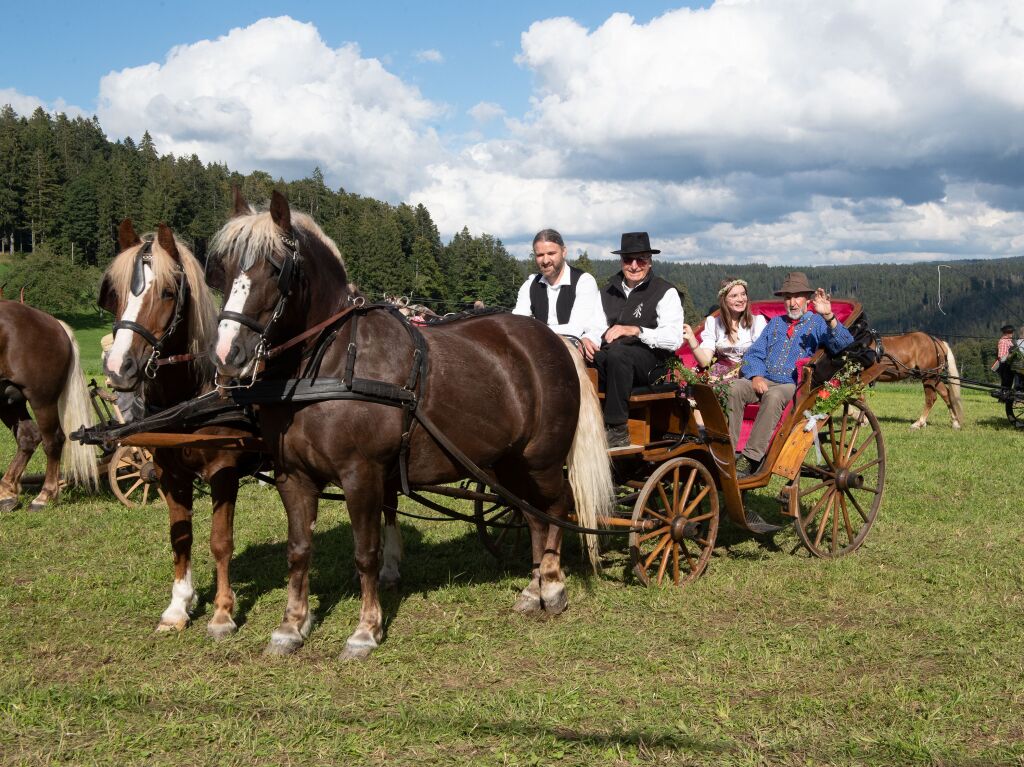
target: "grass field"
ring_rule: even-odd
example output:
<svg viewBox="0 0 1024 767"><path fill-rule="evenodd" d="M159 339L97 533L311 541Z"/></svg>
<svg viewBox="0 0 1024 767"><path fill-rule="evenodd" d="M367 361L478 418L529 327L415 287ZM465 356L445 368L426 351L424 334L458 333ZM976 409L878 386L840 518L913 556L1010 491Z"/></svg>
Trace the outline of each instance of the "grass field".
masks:
<svg viewBox="0 0 1024 767"><path fill-rule="evenodd" d="M623 580L624 552L612 548L604 576L588 578L574 543L568 558L570 611L555 620L526 620L509 610L526 572L525 560L511 572L490 559L465 523L403 522L406 551L403 588L385 597L387 640L368 662L342 665L337 659L358 615L349 525L341 503L321 504L311 589L319 621L304 649L290 658L266 658L261 652L285 604L285 518L275 491L250 482L242 490L236 528L235 588L239 598L238 635L216 644L205 637L212 593L208 498L197 503L195 572L203 599L192 627L179 635L156 635L153 630L170 594L170 555L164 509L128 510L107 494L91 497L72 491L46 513L13 512L0 518L0 608L8 618L0 637L0 764L184 764L619 765L1024 764L1024 577L1019 474L1024 434L1008 427L1000 405L984 394L966 397L967 428L953 433L944 409L922 433L907 429L922 404L921 388L893 386L874 391L869 402L883 423L888 454L887 493L876 525L861 551L831 564L792 552L797 538L787 531L766 542L725 530L705 577L685 589L646 589ZM99 329L81 334L83 349L97 349ZM9 459L13 443L5 433L1 451ZM769 504L772 489L750 502Z"/></svg>

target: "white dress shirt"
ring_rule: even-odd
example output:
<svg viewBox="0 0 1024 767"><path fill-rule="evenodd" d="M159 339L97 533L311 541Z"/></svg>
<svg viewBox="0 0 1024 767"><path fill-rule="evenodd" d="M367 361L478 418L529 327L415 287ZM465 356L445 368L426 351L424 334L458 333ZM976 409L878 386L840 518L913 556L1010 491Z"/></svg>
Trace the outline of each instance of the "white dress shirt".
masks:
<svg viewBox="0 0 1024 767"><path fill-rule="evenodd" d="M651 348L675 351L682 345L683 339L684 312L678 291L674 288L669 288L656 305L657 328L641 328L639 335L640 341ZM623 280L621 287L627 300L632 290Z"/></svg>
<svg viewBox="0 0 1024 767"><path fill-rule="evenodd" d="M546 277L541 277L541 281L547 290L548 306L547 324L555 333L589 339L600 347L601 337L607 327L597 284L593 276L585 272L580 277L576 286L576 294L568 322L560 325L557 316L557 301L562 287L571 284L570 270L566 264L555 284L549 283ZM514 314L532 317L530 287L537 275L531 275L519 289Z"/></svg>
<svg viewBox="0 0 1024 767"><path fill-rule="evenodd" d="M714 316L707 318L699 347L711 352L721 362L729 361L736 365L742 362L743 355L766 327L767 321L763 315L754 314L752 328L737 327L737 338L735 342L731 341L721 321L720 317Z"/></svg>

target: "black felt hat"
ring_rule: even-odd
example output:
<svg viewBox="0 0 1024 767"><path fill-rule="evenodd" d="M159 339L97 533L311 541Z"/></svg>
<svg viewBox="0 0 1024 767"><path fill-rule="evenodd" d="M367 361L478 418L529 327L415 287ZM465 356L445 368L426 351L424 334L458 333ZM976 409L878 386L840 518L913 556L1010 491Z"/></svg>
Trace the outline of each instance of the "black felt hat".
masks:
<svg viewBox="0 0 1024 767"><path fill-rule="evenodd" d="M1009 324L1005 324L1007 325L1002 326L1000 330L1001 333L1012 333L1014 330L1014 326Z"/></svg>
<svg viewBox="0 0 1024 767"><path fill-rule="evenodd" d="M650 242L648 232L630 232L622 234L620 249L612 251L613 254L622 255L658 254L662 251L650 248Z"/></svg>

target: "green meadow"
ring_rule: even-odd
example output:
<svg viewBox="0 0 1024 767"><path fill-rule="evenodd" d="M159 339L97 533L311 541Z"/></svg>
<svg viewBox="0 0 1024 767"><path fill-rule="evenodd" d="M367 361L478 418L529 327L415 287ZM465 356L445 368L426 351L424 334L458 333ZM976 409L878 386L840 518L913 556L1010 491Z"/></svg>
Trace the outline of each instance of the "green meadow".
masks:
<svg viewBox="0 0 1024 767"><path fill-rule="evenodd" d="M284 608L286 519L276 492L251 480L243 486L238 506L233 573L239 632L219 643L205 636L213 595L209 498L199 497L195 514L194 573L201 598L192 626L178 635L156 634L154 628L170 597L171 565L165 510L156 502L143 509L124 508L108 491L90 496L72 488L46 512L15 511L0 517L0 611L7 617L0 635L0 764L423 765L1019 765L1024 763L1024 554L1019 477L1024 434L1008 426L1001 405L984 394L966 394L967 428L954 433L943 407L922 432L908 430L924 401L920 387L893 385L873 390L868 401L882 422L888 456L885 498L877 521L861 550L834 563L808 558L788 529L764 540L724 527L705 576L683 589L642 587L626 576L625 542L608 544L603 575L589 575L574 540L566 546L570 610L554 620L526 619L509 609L528 572L525 556L501 564L487 553L468 523L404 520L403 585L384 597L387 639L368 661L348 664L337 659L359 613L349 523L342 503L322 501L310 590L318 621L304 649L289 658L265 657L262 651ZM80 331L88 375L98 375L98 340L104 325ZM0 452L9 461L14 443L5 431ZM771 487L749 502L772 504Z"/></svg>

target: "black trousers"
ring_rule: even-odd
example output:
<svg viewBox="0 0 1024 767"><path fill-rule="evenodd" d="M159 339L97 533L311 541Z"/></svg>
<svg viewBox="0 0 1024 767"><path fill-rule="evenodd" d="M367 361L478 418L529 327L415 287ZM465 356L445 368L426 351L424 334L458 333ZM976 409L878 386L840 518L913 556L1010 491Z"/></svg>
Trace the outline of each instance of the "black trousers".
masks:
<svg viewBox="0 0 1024 767"><path fill-rule="evenodd" d="M624 425L628 419L628 400L633 386L650 386L665 374L671 353L663 350L655 350L641 343L630 343L616 341L595 353L594 362L599 378L599 387L605 392L604 417L607 426Z"/></svg>
<svg viewBox="0 0 1024 767"><path fill-rule="evenodd" d="M1014 380L1014 372L1009 362L1000 362L997 368L997 372L1000 378L1002 388L1009 389L1013 386Z"/></svg>

